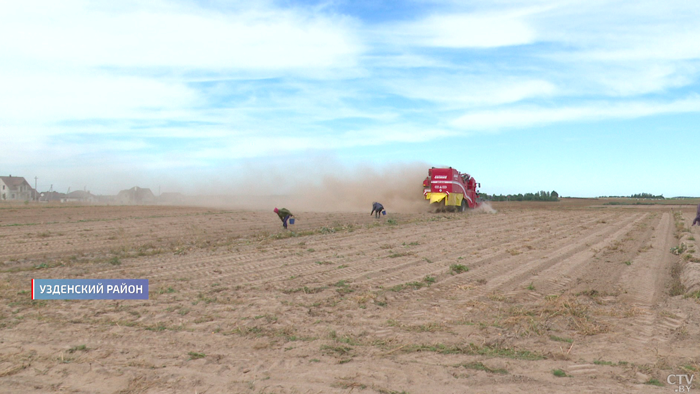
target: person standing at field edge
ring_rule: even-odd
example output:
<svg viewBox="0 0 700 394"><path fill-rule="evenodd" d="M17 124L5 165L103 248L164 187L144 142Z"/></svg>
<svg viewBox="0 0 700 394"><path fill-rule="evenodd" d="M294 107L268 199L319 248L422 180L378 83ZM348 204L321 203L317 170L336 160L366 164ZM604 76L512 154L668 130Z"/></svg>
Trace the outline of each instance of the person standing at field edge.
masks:
<svg viewBox="0 0 700 394"><path fill-rule="evenodd" d="M383 205L382 204L377 202L373 202L371 214L370 212L370 216L371 215L376 212L376 216L374 216L378 219L379 218L381 213L384 209Z"/></svg>
<svg viewBox="0 0 700 394"><path fill-rule="evenodd" d="M287 222L290 217L294 217L294 216L288 209L284 208L280 209L276 208L274 208L274 212L278 215L283 224L284 229L287 229Z"/></svg>
<svg viewBox="0 0 700 394"><path fill-rule="evenodd" d="M699 204L697 209L697 213L696 217L693 222L691 226L691 227L695 225L697 223L700 227L700 204Z"/></svg>

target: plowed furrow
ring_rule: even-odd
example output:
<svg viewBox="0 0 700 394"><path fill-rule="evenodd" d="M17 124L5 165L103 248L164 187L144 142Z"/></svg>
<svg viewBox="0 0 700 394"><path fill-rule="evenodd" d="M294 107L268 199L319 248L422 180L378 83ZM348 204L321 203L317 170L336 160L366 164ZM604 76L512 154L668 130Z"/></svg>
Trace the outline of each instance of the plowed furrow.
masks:
<svg viewBox="0 0 700 394"><path fill-rule="evenodd" d="M645 215L638 214L625 219L615 227L607 227L601 232L592 234L577 241L561 248L552 253L544 259L534 259L523 263L518 267L512 269L510 277L500 277L490 281L491 287L509 290L517 287L525 282L531 282L533 277L537 276L553 266L564 263L564 269L555 273L550 271L550 275L565 275L567 269L571 269L577 265L583 263L586 259L593 256L592 247L597 249L602 248L619 238L629 231L635 224L644 219Z"/></svg>
<svg viewBox="0 0 700 394"><path fill-rule="evenodd" d="M527 282L531 275L539 270L546 268L580 252L588 249L593 245L604 242L609 234L615 233L643 219L644 214L634 214L621 221L614 227L604 227L579 239L575 243L565 242L554 252L540 251L515 256L505 255L503 259L489 261L489 264L475 264L473 269L466 273L448 279L435 285L445 293L452 293L459 286L463 286L468 283L480 280L486 281L485 285L478 287L478 294L486 294L498 290L507 292L514 289L513 285Z"/></svg>
<svg viewBox="0 0 700 394"><path fill-rule="evenodd" d="M350 260L350 264L367 268L343 272L343 279L349 279L354 283L372 287L384 286L385 288L409 282L419 282L427 276L436 276L446 273L450 269L443 264L430 264L424 259L416 259L405 263L405 258L398 258L393 261L385 256L373 256L365 252L363 258L359 260ZM324 281L333 281L341 276L330 276L334 271L327 271L321 275ZM470 247L475 248L478 244L474 242L467 243L456 241L453 246ZM498 254L477 260L484 263L496 258ZM411 249L411 253L420 255L419 249ZM315 275L308 278L314 280L320 279L319 275ZM456 249L460 252L468 253L470 249ZM403 240L403 236L398 234L395 238ZM549 235L542 235L542 239L547 239ZM432 242L426 242L427 246L433 246ZM446 245L446 249L451 249L453 245ZM348 277L347 272L356 275ZM441 244L446 243L441 240ZM428 232L432 233L429 228Z"/></svg>
<svg viewBox="0 0 700 394"><path fill-rule="evenodd" d="M625 236L632 230L632 228L647 218L647 215L642 215L620 229L611 234L607 235L599 242L573 254L566 253L562 254L558 253L538 268L530 272L531 277L514 285L521 288L528 283L533 283L539 292L543 294L554 294L562 292L576 276L576 272L585 268L585 263L594 258L596 253L594 249L601 250L611 245Z"/></svg>
<svg viewBox="0 0 700 394"><path fill-rule="evenodd" d="M654 306L664 297L664 285L671 259L668 251L673 243L673 239L671 235L672 218L670 214L664 213L655 229L651 249L638 255L633 261L631 265L634 269L625 270L621 278L621 286L625 289L620 299L635 309L636 315L623 327L626 333L625 338L629 338L628 343L632 346L639 346L640 356L648 354L653 346L668 341L670 333L668 327L676 325L675 321L660 317ZM677 325L678 327L683 323L681 318Z"/></svg>
<svg viewBox="0 0 700 394"><path fill-rule="evenodd" d="M451 251L446 258L444 256L441 260L449 259L456 264L467 264L472 270L484 265L491 264L496 260L500 260L509 257L511 257L509 253L501 251L493 252L480 252L484 256L478 259L470 258L461 261L456 257L469 256L475 253L479 244L476 242L459 242L446 245L444 249ZM436 267L428 267L417 269L415 273L409 273L386 283L381 277L375 277L377 274L368 274L367 278L374 278L363 282L367 284L389 286L397 284L396 279L401 282L421 280L426 274L438 275L449 270L449 263ZM545 233L528 233L528 242L535 243L549 241L553 241L548 231ZM482 234L481 241L488 244L493 244L497 242L489 239L490 236L497 236L497 234ZM510 243L504 244L503 248L507 248L510 245L522 245L523 240L515 240ZM559 226L564 227L567 221L563 220ZM446 242L440 241L439 246ZM559 241L563 243L568 243L568 241Z"/></svg>

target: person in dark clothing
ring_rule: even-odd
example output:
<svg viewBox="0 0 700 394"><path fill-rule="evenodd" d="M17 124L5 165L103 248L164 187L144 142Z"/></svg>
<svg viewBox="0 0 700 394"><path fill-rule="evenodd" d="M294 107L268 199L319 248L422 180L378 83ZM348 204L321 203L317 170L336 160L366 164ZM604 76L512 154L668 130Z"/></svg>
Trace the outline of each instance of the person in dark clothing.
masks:
<svg viewBox="0 0 700 394"><path fill-rule="evenodd" d="M279 217L283 224L284 229L287 229L287 222L290 217L294 217L294 216L288 209L284 208L281 209L275 208L274 211Z"/></svg>
<svg viewBox="0 0 700 394"><path fill-rule="evenodd" d="M700 204L699 204L697 209L697 213L696 217L693 222L691 226L691 227L695 225L697 223L700 227Z"/></svg>
<svg viewBox="0 0 700 394"><path fill-rule="evenodd" d="M373 202L372 209L370 215L374 214L376 211L376 218L379 218L381 213L384 209L384 208L381 204L377 202Z"/></svg>

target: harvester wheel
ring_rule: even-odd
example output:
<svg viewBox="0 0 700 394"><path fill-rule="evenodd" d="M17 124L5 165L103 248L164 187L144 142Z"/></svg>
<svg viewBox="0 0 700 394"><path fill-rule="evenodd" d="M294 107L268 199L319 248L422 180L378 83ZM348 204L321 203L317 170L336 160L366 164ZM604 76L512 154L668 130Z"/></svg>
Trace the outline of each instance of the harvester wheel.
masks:
<svg viewBox="0 0 700 394"><path fill-rule="evenodd" d="M463 199L460 207L460 212L465 212L467 209L467 205L466 200Z"/></svg>

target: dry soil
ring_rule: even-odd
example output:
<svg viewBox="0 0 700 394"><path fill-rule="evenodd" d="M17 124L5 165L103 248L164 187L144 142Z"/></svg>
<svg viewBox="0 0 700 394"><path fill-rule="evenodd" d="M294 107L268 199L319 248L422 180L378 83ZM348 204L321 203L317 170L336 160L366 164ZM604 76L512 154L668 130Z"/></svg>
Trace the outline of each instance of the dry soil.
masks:
<svg viewBox="0 0 700 394"><path fill-rule="evenodd" d="M561 393L673 392L679 388L666 382L670 374L694 375L692 391L700 391L700 305L696 293L687 293L679 279L686 266L698 264L700 230L689 227L696 210L690 206L605 206L596 201L574 200L557 203L494 203L495 212L447 213L390 213L378 220L365 213L331 212L297 212L297 223L286 233L273 212L163 206L0 205L0 393L149 393ZM150 280L149 301L31 301L30 279L125 278ZM682 239L686 250L677 253Z"/></svg>

